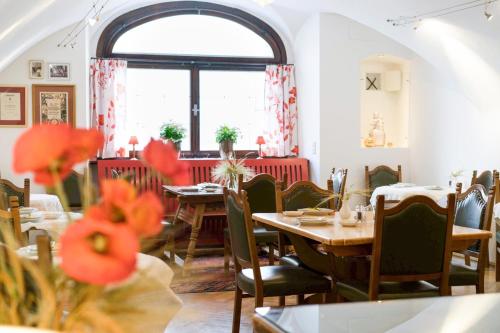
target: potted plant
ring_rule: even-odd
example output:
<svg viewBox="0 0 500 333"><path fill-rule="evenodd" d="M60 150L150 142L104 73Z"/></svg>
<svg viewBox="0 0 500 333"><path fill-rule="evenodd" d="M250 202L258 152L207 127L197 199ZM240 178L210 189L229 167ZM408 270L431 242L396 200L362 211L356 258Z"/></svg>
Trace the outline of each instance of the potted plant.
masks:
<svg viewBox="0 0 500 333"><path fill-rule="evenodd" d="M177 123L170 121L170 122L163 124L160 130L160 137L166 141L170 141L174 144L177 151L180 152L182 140L185 138L186 133L186 129L181 125Z"/></svg>
<svg viewBox="0 0 500 333"><path fill-rule="evenodd" d="M233 144L237 142L238 134L239 130L235 127L230 127L226 125L222 125L217 129L216 134L216 142L219 143L219 148L220 154L222 159L229 159L233 157Z"/></svg>

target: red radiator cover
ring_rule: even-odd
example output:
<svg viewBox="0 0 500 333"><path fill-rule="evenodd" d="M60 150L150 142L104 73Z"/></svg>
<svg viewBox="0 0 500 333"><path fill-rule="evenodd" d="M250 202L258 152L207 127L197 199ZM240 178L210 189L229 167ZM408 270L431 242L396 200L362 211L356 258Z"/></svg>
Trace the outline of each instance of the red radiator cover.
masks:
<svg viewBox="0 0 500 333"><path fill-rule="evenodd" d="M145 191L152 191L158 194L165 206L165 214L170 217L175 213L176 203L174 199L168 199L163 195L161 179L153 175L150 168L144 165L140 160L113 159L97 160L98 176L99 180L112 178L112 169L122 174L124 173L136 176L131 178L131 182L137 187L140 192ZM254 169L256 174L261 173L271 174L279 180L282 180L284 173L287 173L289 184L298 181L305 180L309 180L309 167L307 159L299 158L286 158L282 159L266 158L264 159L249 159L245 160L245 165ZM223 230L226 224L225 217L215 217L206 217L200 232L199 245L213 247L223 245ZM218 159L187 159L185 160L189 165L189 169L191 184L193 185L204 182L212 182L211 178L212 171L220 160Z"/></svg>

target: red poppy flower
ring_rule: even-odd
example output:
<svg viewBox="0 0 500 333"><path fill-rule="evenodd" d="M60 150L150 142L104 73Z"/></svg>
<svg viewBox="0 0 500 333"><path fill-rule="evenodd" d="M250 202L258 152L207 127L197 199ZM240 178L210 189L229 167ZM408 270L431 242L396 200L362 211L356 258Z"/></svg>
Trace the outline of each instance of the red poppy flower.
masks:
<svg viewBox="0 0 500 333"><path fill-rule="evenodd" d="M98 285L105 285L111 283L118 282L126 278L136 270L136 256L139 249L139 242L134 232L126 225L115 224L87 219L83 219L69 226L60 239L60 253L62 261L61 267L66 274L77 281Z"/></svg>
<svg viewBox="0 0 500 333"><path fill-rule="evenodd" d="M94 130L74 129L67 125L53 125L46 124L42 125L37 125L24 132L15 143L14 150L13 170L18 173L29 172L34 172L35 177L35 182L49 186L53 186L56 180L54 177L53 172L57 173L60 179L66 178L71 172L74 165L87 159L95 155L97 151L102 145L104 140L102 134Z"/></svg>
<svg viewBox="0 0 500 333"><path fill-rule="evenodd" d="M160 140L154 140L152 139L144 149L142 155L142 159L150 166L169 180L171 184L178 185L184 185L188 184L189 180L188 167L186 163L178 160L178 154L172 142L168 142L167 145Z"/></svg>
<svg viewBox="0 0 500 333"><path fill-rule="evenodd" d="M156 235L161 231L162 227L161 222L163 215L163 207L161 202L155 194L151 192L147 192L143 194L136 200L130 206L126 213L127 224L134 229L139 236L147 237Z"/></svg>
<svg viewBox="0 0 500 333"><path fill-rule="evenodd" d="M102 200L106 205L110 204L119 208L124 209L137 197L135 187L124 179L114 179L112 180L102 180L101 185Z"/></svg>

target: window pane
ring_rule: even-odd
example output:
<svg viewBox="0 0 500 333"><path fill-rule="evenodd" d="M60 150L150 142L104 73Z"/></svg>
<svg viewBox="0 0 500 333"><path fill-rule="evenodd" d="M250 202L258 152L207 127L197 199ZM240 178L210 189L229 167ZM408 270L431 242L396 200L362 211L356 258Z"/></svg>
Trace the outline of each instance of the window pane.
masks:
<svg viewBox="0 0 500 333"><path fill-rule="evenodd" d="M129 68L127 72L127 133L138 136L139 144L137 149L142 149L149 141L151 137L159 138L161 125L166 122L173 121L183 125L186 130L186 137L182 142L182 150L190 150L190 70L168 70L146 69L137 69Z"/></svg>
<svg viewBox="0 0 500 333"><path fill-rule="evenodd" d="M215 141L215 132L219 126L225 124L232 127L238 127L241 132L241 136L234 148L238 150L257 150L256 140L257 136L262 135L263 126L262 124L264 108L264 90L265 72L217 71L200 71L200 150L218 150L218 145Z"/></svg>
<svg viewBox="0 0 500 333"><path fill-rule="evenodd" d="M225 19L204 15L180 15L158 19L145 23L124 33L117 41L113 49L114 53L136 53L183 55L255 57L274 58L273 51L265 40L249 29L235 22Z"/></svg>

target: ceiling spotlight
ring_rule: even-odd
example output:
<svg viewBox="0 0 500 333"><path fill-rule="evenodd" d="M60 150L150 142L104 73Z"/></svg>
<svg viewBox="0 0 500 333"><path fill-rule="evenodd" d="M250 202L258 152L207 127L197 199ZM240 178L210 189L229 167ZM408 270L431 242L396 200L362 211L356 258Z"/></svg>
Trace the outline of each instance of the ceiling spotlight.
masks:
<svg viewBox="0 0 500 333"><path fill-rule="evenodd" d="M88 22L90 26L94 26L96 24L97 20L96 18L92 18L92 17L88 19Z"/></svg>
<svg viewBox="0 0 500 333"><path fill-rule="evenodd" d="M485 3L484 14L487 20L487 21L491 21L493 18L493 14L490 12L489 7L491 6L489 6L492 1L488 1L486 2Z"/></svg>

